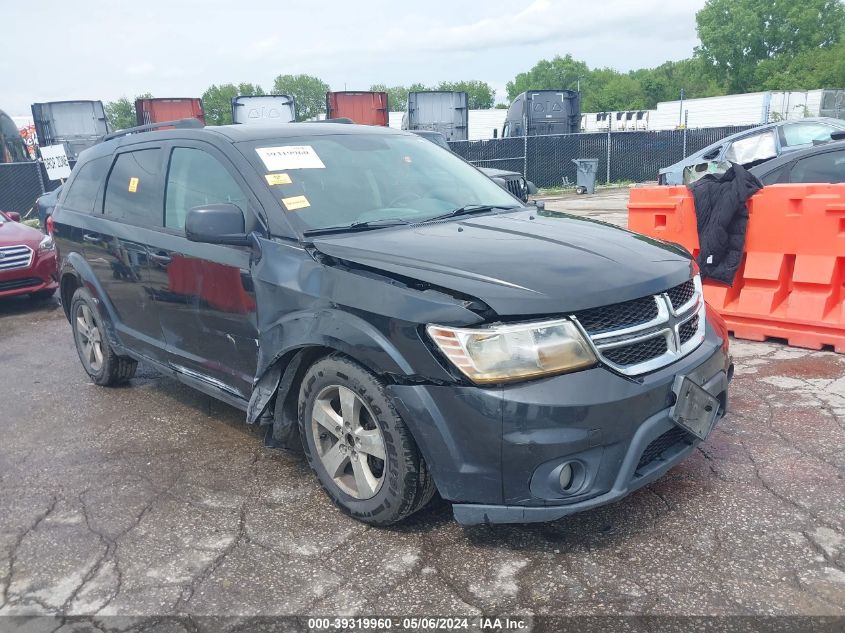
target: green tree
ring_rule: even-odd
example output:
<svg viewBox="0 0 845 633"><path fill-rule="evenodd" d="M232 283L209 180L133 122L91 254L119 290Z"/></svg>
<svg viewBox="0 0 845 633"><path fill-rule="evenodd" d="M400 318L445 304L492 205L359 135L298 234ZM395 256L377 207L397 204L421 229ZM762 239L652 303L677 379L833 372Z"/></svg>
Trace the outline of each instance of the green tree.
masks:
<svg viewBox="0 0 845 633"><path fill-rule="evenodd" d="M493 107L495 100L495 89L485 82L477 80L462 80L460 81L442 81L437 85L436 90L451 91L462 91L467 93L468 105L468 109L487 109Z"/></svg>
<svg viewBox="0 0 845 633"><path fill-rule="evenodd" d="M325 113L326 109L325 101L326 93L330 90L330 86L317 77L303 74L295 75L278 75L274 81L273 94L286 94L292 96L295 101L297 122L316 118L318 114Z"/></svg>
<svg viewBox="0 0 845 633"><path fill-rule="evenodd" d="M211 86L202 94L202 101L207 125L226 125L232 123L232 115L231 100L237 96L259 96L265 94L263 89L257 84L243 82L237 85L231 83Z"/></svg>
<svg viewBox="0 0 845 633"><path fill-rule="evenodd" d="M112 131L126 129L137 125L135 106L135 101L131 100L124 96L114 101L107 102L104 108L108 124ZM145 93L137 96L134 100L152 98L152 94Z"/></svg>
<svg viewBox="0 0 845 633"><path fill-rule="evenodd" d="M374 84L370 86L369 90L373 92L385 92L388 96L388 109L391 111L405 111L407 108L407 102L408 88L404 86L395 86L389 87L384 84Z"/></svg>
<svg viewBox="0 0 845 633"><path fill-rule="evenodd" d="M550 60L540 60L529 71L518 74L515 79L506 84L507 95L509 100L513 100L517 95L529 90L552 89L575 89L580 77L583 91L585 87L584 80L590 72L585 62L575 60L569 53L565 57L557 56Z"/></svg>
<svg viewBox="0 0 845 633"><path fill-rule="evenodd" d="M707 0L704 7L695 15L700 44L695 53L708 62L715 73L726 78L726 87L729 92L743 92L756 89L761 78L758 67L765 62L784 56L788 59L808 50L829 48L839 42L845 29L845 8L839 0L803 0L799 2L790 2L767 0ZM764 70L772 65L766 63Z"/></svg>

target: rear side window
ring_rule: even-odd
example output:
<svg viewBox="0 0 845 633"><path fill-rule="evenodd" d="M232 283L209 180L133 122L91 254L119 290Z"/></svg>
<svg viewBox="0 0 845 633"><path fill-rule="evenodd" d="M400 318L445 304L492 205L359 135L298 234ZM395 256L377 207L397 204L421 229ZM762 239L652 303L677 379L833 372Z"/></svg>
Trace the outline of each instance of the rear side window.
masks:
<svg viewBox="0 0 845 633"><path fill-rule="evenodd" d="M107 216L144 226L162 227L162 194L159 175L161 159L161 150L153 148L123 153L117 157L108 179L104 203L104 211Z"/></svg>
<svg viewBox="0 0 845 633"><path fill-rule="evenodd" d="M111 156L97 158L87 162L80 166L79 170L75 175L65 196L63 203L64 207L78 212L87 213L93 212L98 193L106 175Z"/></svg>
<svg viewBox="0 0 845 633"><path fill-rule="evenodd" d="M225 167L213 156L202 150L190 148L175 148L172 153L168 172L165 211L165 227L179 230L183 229L187 212L191 208L204 205L220 203L231 203L237 205L243 212L248 208L247 196Z"/></svg>
<svg viewBox="0 0 845 633"><path fill-rule="evenodd" d="M797 183L845 183L845 150L817 154L797 161L791 172L790 181Z"/></svg>

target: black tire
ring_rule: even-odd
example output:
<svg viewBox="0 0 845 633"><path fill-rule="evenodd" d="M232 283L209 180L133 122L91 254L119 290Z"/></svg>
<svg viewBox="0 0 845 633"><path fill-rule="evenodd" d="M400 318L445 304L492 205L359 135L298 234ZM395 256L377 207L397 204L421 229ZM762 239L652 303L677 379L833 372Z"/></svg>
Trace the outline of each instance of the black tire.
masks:
<svg viewBox="0 0 845 633"><path fill-rule="evenodd" d="M434 482L410 432L388 397L383 384L371 373L341 354L334 354L318 361L306 372L301 385L298 409L299 428L305 455L325 492L340 509L357 520L374 525L387 525L400 521L425 506L436 492ZM383 440L384 456L380 487L371 498L357 498L344 490L327 471L318 451L317 442L324 446L326 432L316 438L312 416L320 395L336 387L350 389L366 408L367 423L379 429Z"/></svg>
<svg viewBox="0 0 845 633"><path fill-rule="evenodd" d="M77 351L84 369L94 383L101 386L114 386L124 384L134 376L137 366L137 361L129 357L116 354L110 344L95 304L91 295L86 288L78 288L73 295L71 302L69 314ZM93 363L82 341L87 339L78 320L86 309L99 334L99 345L101 360Z"/></svg>

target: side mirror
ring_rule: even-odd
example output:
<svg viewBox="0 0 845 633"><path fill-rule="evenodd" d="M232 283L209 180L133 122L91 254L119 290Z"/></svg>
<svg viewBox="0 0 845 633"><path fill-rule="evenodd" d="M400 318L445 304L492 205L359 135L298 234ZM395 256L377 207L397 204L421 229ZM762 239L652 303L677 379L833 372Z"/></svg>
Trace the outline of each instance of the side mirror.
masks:
<svg viewBox="0 0 845 633"><path fill-rule="evenodd" d="M14 221L15 222L20 222L21 218L20 214L17 212L8 211L10 212L6 212L6 214L10 220Z"/></svg>
<svg viewBox="0 0 845 633"><path fill-rule="evenodd" d="M244 214L238 206L230 203L204 205L192 208L188 211L185 223L185 232L188 240L196 242L244 246L249 244L249 240L245 232L245 225Z"/></svg>

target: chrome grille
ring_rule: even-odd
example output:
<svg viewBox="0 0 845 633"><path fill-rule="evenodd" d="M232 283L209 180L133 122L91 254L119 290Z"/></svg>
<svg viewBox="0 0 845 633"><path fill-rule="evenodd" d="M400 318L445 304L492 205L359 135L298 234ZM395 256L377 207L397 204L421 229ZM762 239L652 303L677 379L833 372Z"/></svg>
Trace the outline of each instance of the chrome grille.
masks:
<svg viewBox="0 0 845 633"><path fill-rule="evenodd" d="M576 315L580 323L589 334L595 334L610 330L625 328L648 322L658 317L658 307L654 297L650 296L642 298L584 311Z"/></svg>
<svg viewBox="0 0 845 633"><path fill-rule="evenodd" d="M695 287L694 282L691 278L689 281L674 287L667 291L666 293L669 297L673 307L677 310L687 304L695 295Z"/></svg>
<svg viewBox="0 0 845 633"><path fill-rule="evenodd" d="M603 356L615 364L621 366L629 366L638 364L655 358L665 353L668 349L668 344L665 336L656 336L634 343L608 349L604 351Z"/></svg>
<svg viewBox="0 0 845 633"><path fill-rule="evenodd" d="M653 371L672 363L693 351L704 339L705 322L704 315L705 306L700 279L696 277L659 294L585 311L572 315L588 337L598 357L611 368L625 375L637 375Z"/></svg>
<svg viewBox="0 0 845 633"><path fill-rule="evenodd" d="M5 271L30 267L32 260L33 252L31 248L25 245L17 245L15 246L6 246L0 247L0 271Z"/></svg>
<svg viewBox="0 0 845 633"><path fill-rule="evenodd" d="M695 316L682 324L679 329L679 334L681 343L685 343L688 341L694 336L698 329L699 316L696 314Z"/></svg>

